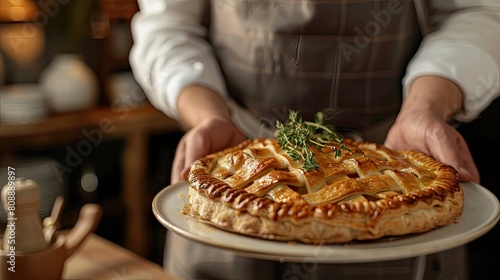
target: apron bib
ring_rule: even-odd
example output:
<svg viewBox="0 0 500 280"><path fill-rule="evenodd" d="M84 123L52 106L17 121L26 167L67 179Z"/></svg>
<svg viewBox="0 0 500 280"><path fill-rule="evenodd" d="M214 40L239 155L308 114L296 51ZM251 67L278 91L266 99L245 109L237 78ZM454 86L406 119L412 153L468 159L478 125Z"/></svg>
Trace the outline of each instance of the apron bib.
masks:
<svg viewBox="0 0 500 280"><path fill-rule="evenodd" d="M212 0L211 4L210 37L221 66L229 94L241 105L247 108L264 123L274 124L276 119L285 120L288 114L288 109L299 110L304 119L312 119L316 111L324 111L329 122L338 130L347 129L357 131L372 129L379 123L389 120L391 125L398 112L402 101L402 80L407 64L418 48L421 38L413 1L403 0L374 1L370 0L345 1L337 0Z"/></svg>

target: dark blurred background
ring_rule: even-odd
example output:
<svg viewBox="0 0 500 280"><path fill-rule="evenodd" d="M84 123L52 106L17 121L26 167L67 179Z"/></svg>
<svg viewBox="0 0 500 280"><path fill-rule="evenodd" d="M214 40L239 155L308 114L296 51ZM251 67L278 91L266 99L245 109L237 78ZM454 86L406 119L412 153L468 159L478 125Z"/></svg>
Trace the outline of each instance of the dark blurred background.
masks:
<svg viewBox="0 0 500 280"><path fill-rule="evenodd" d="M155 220L150 207L154 195L170 183L169 173L174 152L182 133L175 123L153 108L134 79L129 65L128 56L132 42L129 22L138 8L135 0L0 0L0 156L1 180L5 180L4 171L8 166L16 167L27 176L37 178L46 190L43 197L44 215L48 215L55 196L63 195L66 201L61 222L63 227L71 227L75 222L81 205L92 202L102 204L104 215L96 233L161 265L166 230ZM500 102L498 98L476 121L460 125L459 130L468 142L481 174L482 184L500 198L500 148ZM472 279L494 279L498 276L496 255L500 250L500 226L497 225L491 232L469 244ZM138 194L146 197L130 198L134 184Z"/></svg>

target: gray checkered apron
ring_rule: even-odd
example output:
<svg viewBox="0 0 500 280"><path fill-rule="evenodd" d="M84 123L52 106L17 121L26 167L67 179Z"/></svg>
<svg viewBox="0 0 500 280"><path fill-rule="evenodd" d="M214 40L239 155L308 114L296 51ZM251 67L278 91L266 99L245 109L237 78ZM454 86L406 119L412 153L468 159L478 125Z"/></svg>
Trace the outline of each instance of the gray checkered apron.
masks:
<svg viewBox="0 0 500 280"><path fill-rule="evenodd" d="M366 140L382 142L400 107L402 90L401 81L407 64L417 49L421 39L413 1L403 0L211 0L210 38L220 63L230 95L264 122L272 125L276 119L286 119L288 109L299 110L305 118L312 118L315 112L322 111L326 113L329 120L338 130L354 131ZM327 264L315 262L310 258L302 262L282 263L245 257L231 251L187 240L174 233L169 233L165 258L165 269L187 279L435 279L466 279L465 251L464 247L424 257L368 263L340 264Z"/></svg>
<svg viewBox="0 0 500 280"><path fill-rule="evenodd" d="M286 118L288 109L299 110L306 119L313 119L314 112L323 111L336 129L364 132L387 122L383 129L377 129L378 137L363 137L367 140L381 142L400 107L402 89L401 82L406 66L418 47L421 38L413 2L402 0L356 0L352 1L330 0L213 0L212 5L210 31L212 43L220 61L229 93L234 99L268 124L274 124L275 120Z"/></svg>

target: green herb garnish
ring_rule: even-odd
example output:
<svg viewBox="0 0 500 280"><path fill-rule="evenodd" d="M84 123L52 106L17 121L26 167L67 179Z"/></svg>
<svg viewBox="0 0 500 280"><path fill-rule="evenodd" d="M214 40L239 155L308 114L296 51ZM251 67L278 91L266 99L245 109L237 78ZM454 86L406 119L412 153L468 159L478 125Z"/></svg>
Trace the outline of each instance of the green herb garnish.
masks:
<svg viewBox="0 0 500 280"><path fill-rule="evenodd" d="M304 164L303 168L308 172L314 169L318 170L319 168L315 161L311 146L315 146L318 150L324 147L329 147L335 151L335 157L339 157L341 154L341 150L349 150L343 143L343 140L340 136L336 134L330 126L324 124L324 116L322 112L315 113L315 122L303 121L296 111L289 110L289 116L285 123L278 121L276 123L276 136L278 143L282 149L286 150L293 160L303 160ZM337 145L332 145L332 142L339 145L341 149L337 149Z"/></svg>

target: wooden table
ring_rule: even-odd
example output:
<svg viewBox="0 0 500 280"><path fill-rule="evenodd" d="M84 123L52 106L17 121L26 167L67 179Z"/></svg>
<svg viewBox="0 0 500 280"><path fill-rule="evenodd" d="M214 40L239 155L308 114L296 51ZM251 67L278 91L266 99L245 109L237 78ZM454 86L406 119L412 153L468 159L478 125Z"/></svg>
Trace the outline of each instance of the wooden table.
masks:
<svg viewBox="0 0 500 280"><path fill-rule="evenodd" d="M148 103L134 108L113 108L103 107L90 110L54 115L40 123L11 125L7 124L0 124L0 164L7 167L16 155L16 151L25 148L35 148L56 147L76 143L76 153L80 144L82 150L94 147L109 139L118 138L126 139L123 153L122 172L123 192L127 214L125 231L126 247L141 256L146 256L149 251L147 241L150 237L150 229L148 223L148 214L151 210L146 179L148 167L148 140L151 135L158 133L180 132L180 128L177 122L167 117ZM79 168L73 162L61 163L69 168Z"/></svg>
<svg viewBox="0 0 500 280"><path fill-rule="evenodd" d="M143 258L122 247L115 244L96 235L91 234L77 251L66 261L62 279L67 280L73 279L78 280L84 279L93 280L101 279L104 280L112 279L171 280L177 279L163 271L162 267Z"/></svg>

